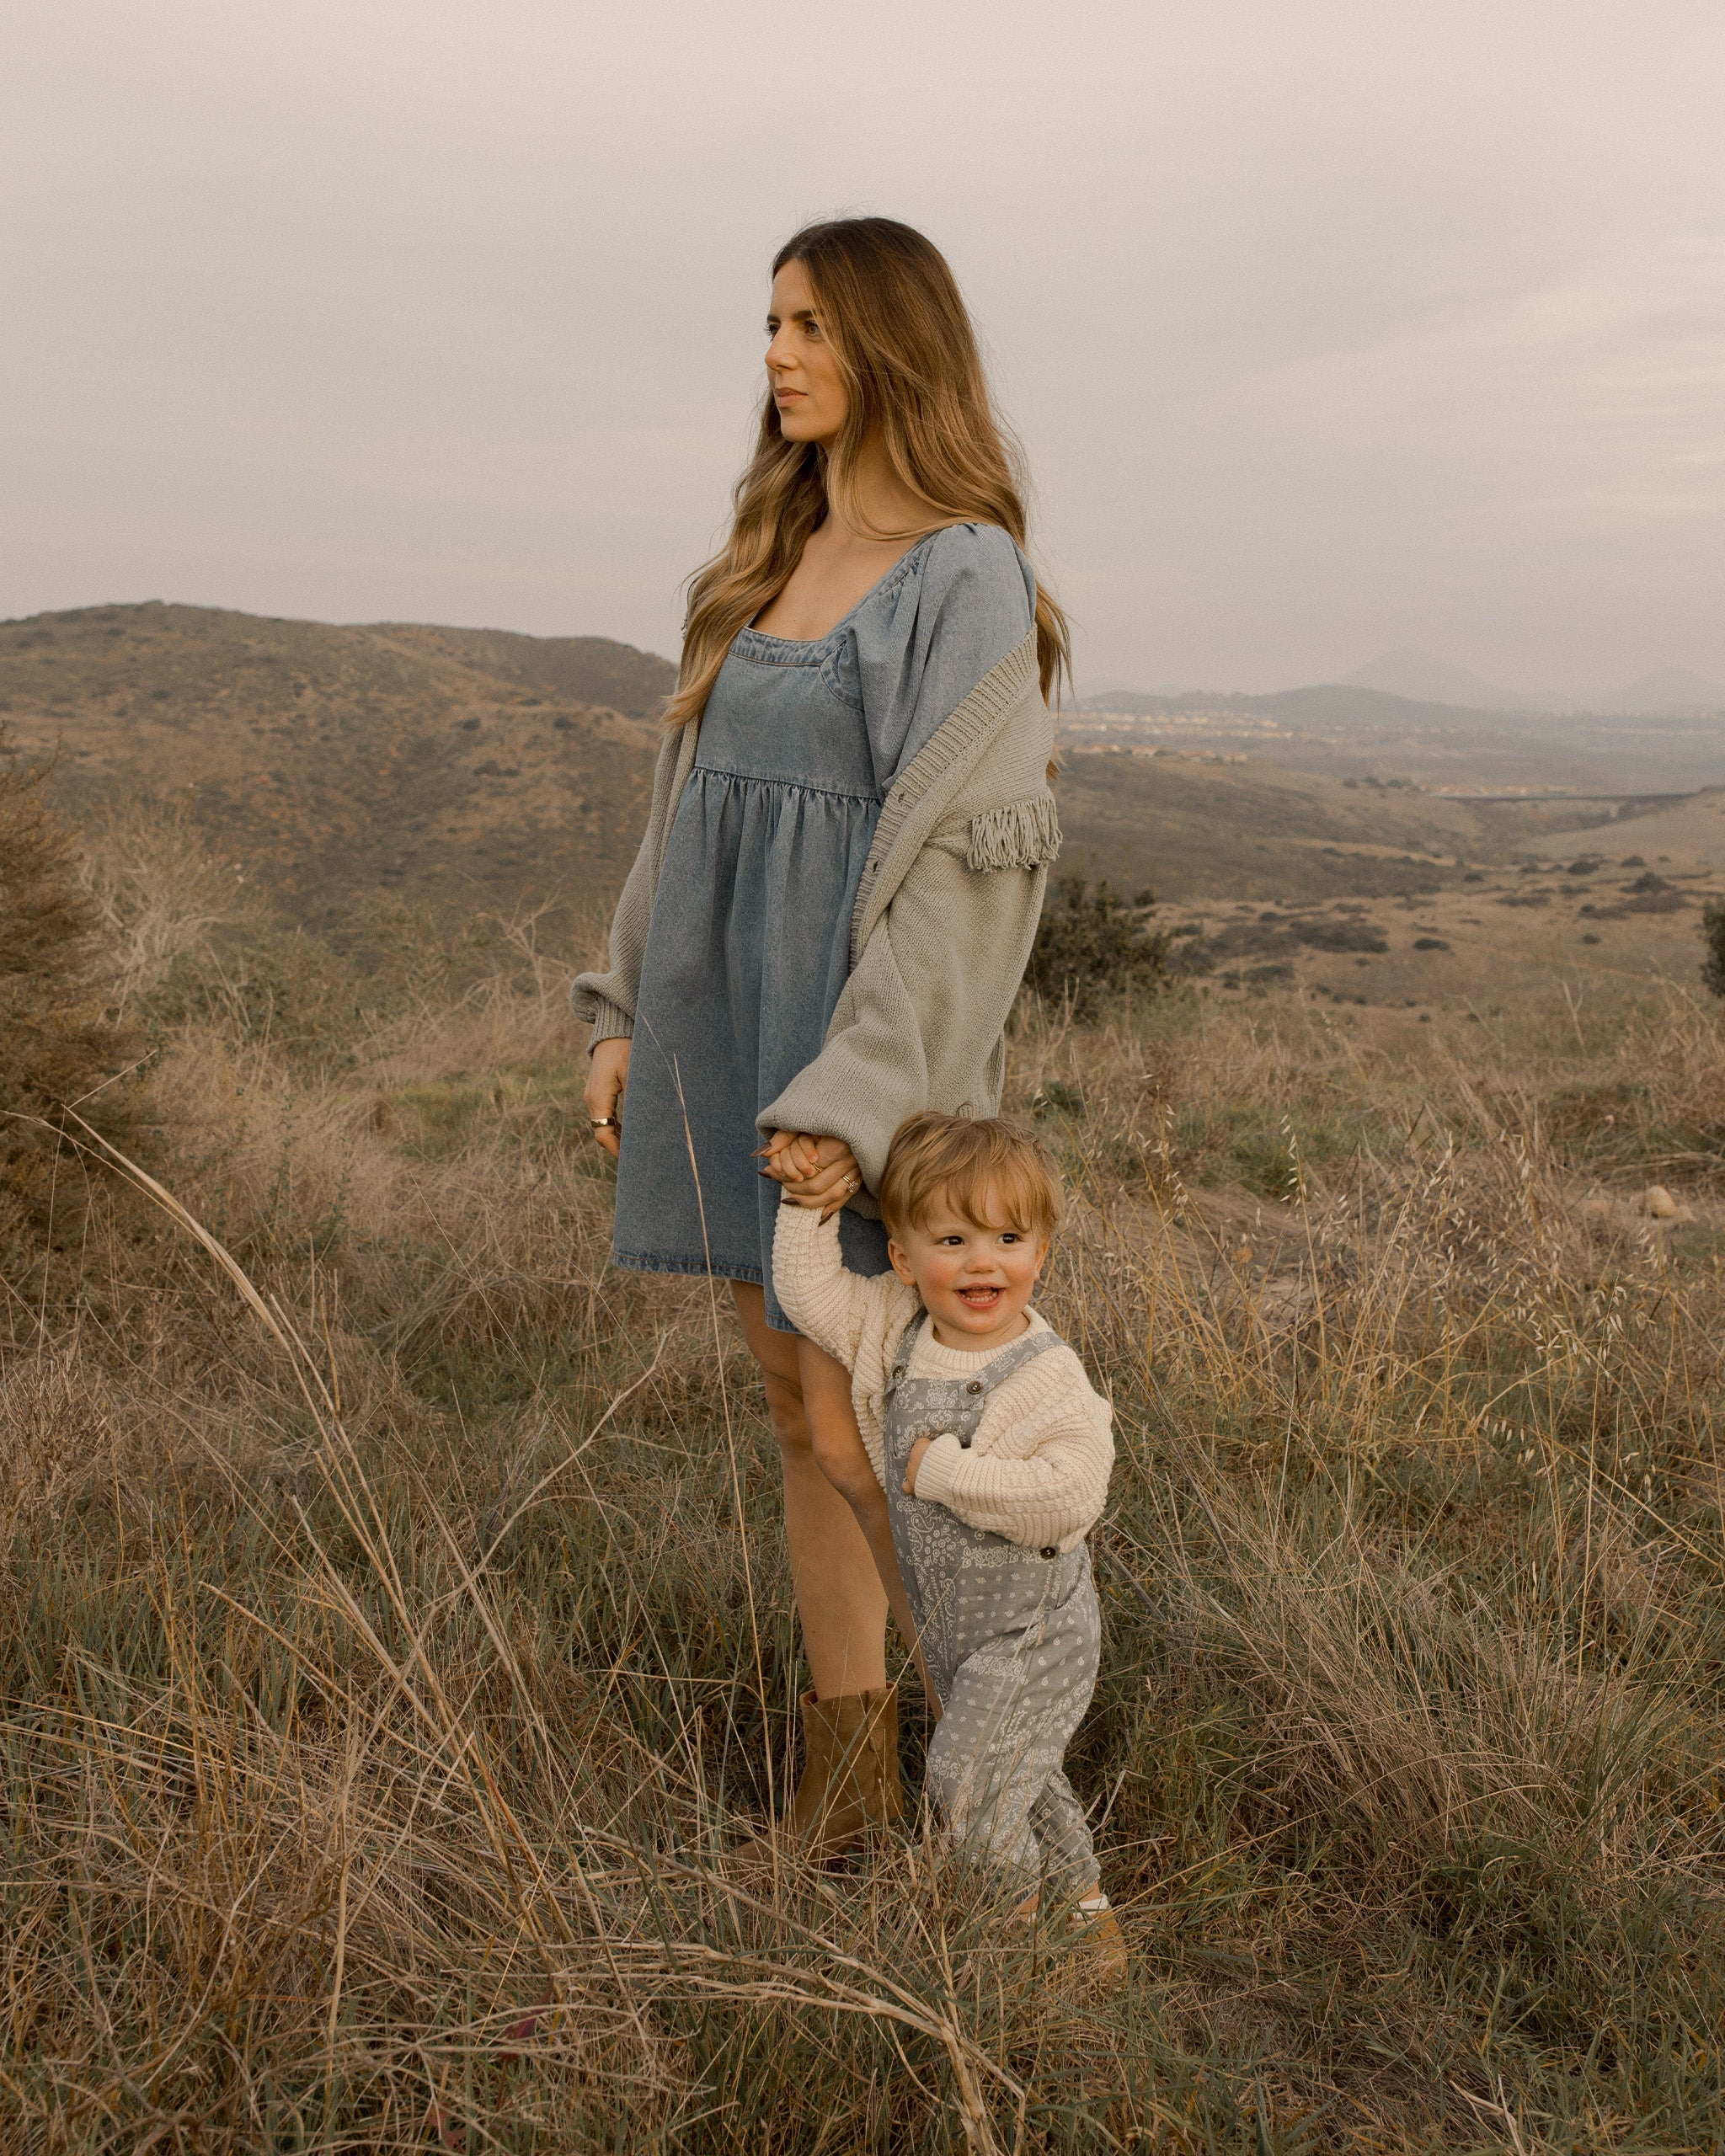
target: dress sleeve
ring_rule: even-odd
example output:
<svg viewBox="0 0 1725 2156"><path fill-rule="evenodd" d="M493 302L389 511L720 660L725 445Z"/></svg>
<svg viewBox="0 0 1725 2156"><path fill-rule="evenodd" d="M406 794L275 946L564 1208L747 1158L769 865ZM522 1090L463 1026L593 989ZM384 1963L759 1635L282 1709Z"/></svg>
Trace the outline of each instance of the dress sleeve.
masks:
<svg viewBox="0 0 1725 2156"><path fill-rule="evenodd" d="M575 1017L591 1024L590 1049L605 1039L633 1035L643 963L664 840L675 806L686 741L670 734L660 744L647 826L613 915L608 941L608 963L605 968L583 973L570 985L571 1004Z"/></svg>
<svg viewBox="0 0 1725 2156"><path fill-rule="evenodd" d="M857 659L862 704L879 783L884 791L985 675L1020 643L1033 625L1036 581L1029 564L1007 532L996 526L963 523L937 532L926 545L889 608L858 631Z"/></svg>

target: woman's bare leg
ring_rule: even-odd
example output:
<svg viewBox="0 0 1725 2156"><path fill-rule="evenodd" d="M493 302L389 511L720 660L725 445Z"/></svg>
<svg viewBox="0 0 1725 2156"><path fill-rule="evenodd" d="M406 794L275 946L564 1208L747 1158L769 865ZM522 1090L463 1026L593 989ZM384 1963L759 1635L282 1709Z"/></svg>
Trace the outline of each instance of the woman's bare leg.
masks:
<svg viewBox="0 0 1725 2156"><path fill-rule="evenodd" d="M885 1684L884 1635L888 1601L876 1561L854 1509L819 1463L798 1353L811 1347L798 1336L774 1331L766 1323L762 1289L751 1283L732 1282L732 1291L748 1345L764 1375L769 1413L782 1457L786 1534L795 1598L814 1693L822 1701L846 1694L878 1689ZM843 1366L823 1358L843 1380L842 1412L871 1485L873 1480L851 1408ZM814 1410L824 1426L831 1421L830 1390L821 1387Z"/></svg>
<svg viewBox="0 0 1725 2156"><path fill-rule="evenodd" d="M937 1721L941 1711L917 1640L917 1629L900 1574L885 1493L876 1478L855 1418L849 1374L841 1364L804 1336L796 1336L804 1412L815 1460L825 1476L846 1500L867 1543L901 1636L911 1647L932 1716Z"/></svg>

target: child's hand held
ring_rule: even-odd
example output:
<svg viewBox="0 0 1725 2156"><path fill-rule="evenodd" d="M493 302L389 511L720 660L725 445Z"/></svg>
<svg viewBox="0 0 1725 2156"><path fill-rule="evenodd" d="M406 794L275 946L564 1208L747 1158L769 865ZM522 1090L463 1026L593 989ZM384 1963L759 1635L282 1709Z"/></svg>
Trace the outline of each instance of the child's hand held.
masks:
<svg viewBox="0 0 1725 2156"><path fill-rule="evenodd" d="M823 1220L841 1209L862 1186L861 1170L848 1144L843 1139L778 1131L756 1156L764 1160L763 1175L779 1182L788 1200L820 1211Z"/></svg>

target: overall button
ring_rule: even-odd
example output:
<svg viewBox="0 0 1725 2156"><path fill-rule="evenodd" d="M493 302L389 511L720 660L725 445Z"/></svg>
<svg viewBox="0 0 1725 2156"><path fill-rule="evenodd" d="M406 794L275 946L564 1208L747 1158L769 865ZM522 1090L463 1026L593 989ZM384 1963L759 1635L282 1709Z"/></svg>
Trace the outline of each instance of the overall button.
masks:
<svg viewBox="0 0 1725 2156"><path fill-rule="evenodd" d="M1039 1550L1039 1555L1044 1560L1053 1560L1059 1555L1057 1545L1044 1545Z"/></svg>
<svg viewBox="0 0 1725 2156"><path fill-rule="evenodd" d="M965 1389L968 1393L973 1396L981 1394L984 1390L983 1381L978 1380L974 1380L968 1382Z"/></svg>

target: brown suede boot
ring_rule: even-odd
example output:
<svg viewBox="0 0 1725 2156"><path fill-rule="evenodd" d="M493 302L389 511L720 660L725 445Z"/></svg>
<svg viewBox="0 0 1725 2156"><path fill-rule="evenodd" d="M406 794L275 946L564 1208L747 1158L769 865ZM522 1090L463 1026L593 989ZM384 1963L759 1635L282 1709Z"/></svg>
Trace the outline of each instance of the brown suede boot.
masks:
<svg viewBox="0 0 1725 2156"><path fill-rule="evenodd" d="M799 1699L804 1745L804 1765L783 1822L784 1833L813 1854L830 1854L859 1840L868 1828L884 1826L903 1816L904 1802L898 1767L896 1692L891 1686L868 1692L845 1694L821 1702L811 1689Z"/></svg>

